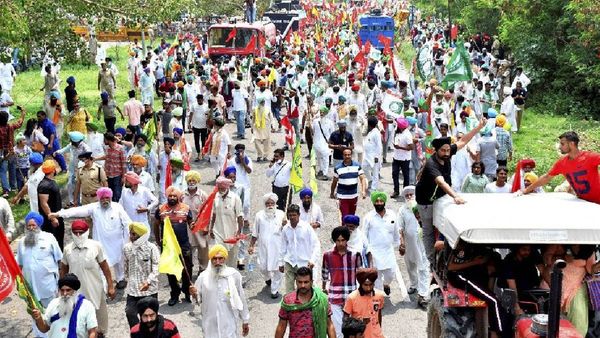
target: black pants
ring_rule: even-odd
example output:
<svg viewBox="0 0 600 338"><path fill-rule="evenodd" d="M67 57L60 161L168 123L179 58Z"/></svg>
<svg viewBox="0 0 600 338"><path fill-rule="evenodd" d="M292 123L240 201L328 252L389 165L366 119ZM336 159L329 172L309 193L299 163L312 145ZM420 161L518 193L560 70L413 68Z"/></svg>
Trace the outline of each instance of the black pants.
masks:
<svg viewBox="0 0 600 338"><path fill-rule="evenodd" d="M122 178L121 176L117 176L115 177L108 177L107 179L108 187L112 190L113 194L112 199L113 202L119 202L121 196L122 188Z"/></svg>
<svg viewBox="0 0 600 338"><path fill-rule="evenodd" d="M394 194L399 194L400 190L399 189L399 173L401 169L403 178L403 187L409 186L410 176L409 166L410 164L410 160L398 160L394 159L392 165L392 174L394 190Z"/></svg>
<svg viewBox="0 0 600 338"><path fill-rule="evenodd" d="M313 146L313 137L310 128L306 127L305 128L305 138L308 149L309 154L310 156Z"/></svg>
<svg viewBox="0 0 600 338"><path fill-rule="evenodd" d="M190 279L184 268L182 272L181 283L181 287L177 280L177 276L169 274L167 275L170 288L170 298L178 300L181 293L183 293L187 298L189 295L189 288L191 284ZM193 268L192 252L188 249L182 249L183 262L188 272L191 272Z"/></svg>
<svg viewBox="0 0 600 338"><path fill-rule="evenodd" d="M41 230L52 234L55 238L56 239L61 250L62 252L64 245L64 235L65 229L64 222L63 218L58 218L59 224L59 226L55 227L54 227L50 221L50 220L45 217L44 218L44 222L42 226Z"/></svg>
<svg viewBox="0 0 600 338"><path fill-rule="evenodd" d="M114 133L115 131L116 117L111 117L113 118L105 118L104 120L107 133L108 132Z"/></svg>
<svg viewBox="0 0 600 338"><path fill-rule="evenodd" d="M502 322L500 308L500 304L492 292L488 290L487 286L479 285L483 283L475 283L472 279L468 279L459 272L449 271L448 274L448 281L455 287L465 289L470 293L485 301L487 304L489 325L491 330L495 332L502 332Z"/></svg>
<svg viewBox="0 0 600 338"><path fill-rule="evenodd" d="M272 192L277 195L278 199L277 203L277 208L285 212L286 206L286 201L287 199L287 204L288 206L291 202L291 195L290 193L288 197L289 186L283 187L277 187L273 185L272 188Z"/></svg>
<svg viewBox="0 0 600 338"><path fill-rule="evenodd" d="M129 326L131 328L139 323L139 319L137 309L137 303L142 299L146 297L138 297L127 295L126 302L126 306L125 311ZM149 296L158 299L158 292Z"/></svg>
<svg viewBox="0 0 600 338"><path fill-rule="evenodd" d="M507 165L507 160L499 160L498 158L497 162L498 166L502 166L506 167Z"/></svg>
<svg viewBox="0 0 600 338"><path fill-rule="evenodd" d="M194 142L196 151L199 155L201 152L201 147L200 140L202 144L202 146L206 144L205 143L208 137L208 129L206 128L192 128L193 133L194 137Z"/></svg>

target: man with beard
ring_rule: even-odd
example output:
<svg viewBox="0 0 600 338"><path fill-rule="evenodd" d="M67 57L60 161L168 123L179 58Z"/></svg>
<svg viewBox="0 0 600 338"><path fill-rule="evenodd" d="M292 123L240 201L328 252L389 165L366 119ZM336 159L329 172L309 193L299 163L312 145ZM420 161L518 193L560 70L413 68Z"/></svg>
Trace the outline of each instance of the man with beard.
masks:
<svg viewBox="0 0 600 338"><path fill-rule="evenodd" d="M142 223L150 230L150 225L148 217L148 212L155 209L158 205L158 200L151 190L142 185L141 184L141 180L137 174L129 170L124 176L125 188L122 193L119 203L132 221Z"/></svg>
<svg viewBox="0 0 600 338"><path fill-rule="evenodd" d="M93 305L85 296L77 292L81 286L79 279L75 274L69 273L62 277L58 282L58 287L60 290L60 297L53 299L48 306L43 314L37 309L32 310L32 316L35 321L37 327L41 332L48 333L48 337L57 338L86 337L93 338L104 336L96 332L98 326Z"/></svg>
<svg viewBox="0 0 600 338"><path fill-rule="evenodd" d="M221 176L216 181L216 185L218 189L218 193L215 198L212 212L211 221L209 227L209 235L217 243L223 245L228 248L228 257L227 266L236 266L238 258L238 244L226 244L226 240L234 238L240 234L243 226L243 209L242 202L239 196L231 192L230 188L233 183L230 179Z"/></svg>
<svg viewBox="0 0 600 338"><path fill-rule="evenodd" d="M181 249L181 256L188 272L193 270L192 253L190 249L190 243L188 235L188 228L192 221L192 214L188 205L180 201L183 193L177 188L172 186L166 189L167 202L159 207L155 214L154 233L157 245L162 248L162 235L164 232L164 222L166 218L169 218L178 243ZM179 295L183 292L186 302L191 303L191 299L189 293L190 280L189 276L186 272L182 276L180 285L175 275L167 274L170 288L170 299L167 304L172 307L179 302Z"/></svg>
<svg viewBox="0 0 600 338"><path fill-rule="evenodd" d="M238 329L241 320L242 331L241 336L247 336L249 332L249 324L250 315L245 294L242 285L242 278L239 272L225 264L228 257L228 251L224 246L217 244L210 248L208 255L210 261L209 268L200 274L194 285L190 289L190 293L201 303L202 329L205 337L240 337ZM226 298L221 294L227 293Z"/></svg>
<svg viewBox="0 0 600 338"><path fill-rule="evenodd" d="M136 309L140 319L140 322L131 328L130 335L133 338L147 338L151 337L164 338L181 338L175 323L159 314L158 315L159 305L158 300L154 297L143 297L137 304Z"/></svg>
<svg viewBox="0 0 600 338"><path fill-rule="evenodd" d="M131 242L126 244L123 250L124 254L125 270L125 274L128 281L128 285L125 291L127 296L125 312L130 328L136 325L139 321L137 315L137 304L144 298L149 296L157 299L158 295L158 267L160 254L158 249L155 244L148 241L150 233L146 225L138 222L133 222L129 224L129 238Z"/></svg>
<svg viewBox="0 0 600 338"><path fill-rule="evenodd" d="M342 221L343 226L347 227L350 232L350 237L347 243L347 247L348 251L359 253L361 256L362 267L370 267L373 261L367 241L363 231L359 229L357 230L360 224L360 218L355 215L345 215Z"/></svg>
<svg viewBox="0 0 600 338"><path fill-rule="evenodd" d="M332 312L327 299L327 295L323 293L320 289L313 286L312 270L308 267L300 267L295 274L295 280L297 289L285 295L281 303L281 307L279 313L279 320L275 334L275 338L283 338L289 322L290 332L289 337L321 337L336 338L336 332L331 318Z"/></svg>
<svg viewBox="0 0 600 338"><path fill-rule="evenodd" d="M98 323L98 333L101 335L108 332L108 314L106 298L107 294L110 299L114 299L116 292L112 283L108 283L108 289L105 295L103 276L106 281L112 281L112 275L101 244L94 240L88 239L89 233L89 225L83 220L76 220L72 222L71 227L73 242L68 244L64 249L63 256L60 266L60 274L62 279L70 272L82 280L82 294L91 301L95 309ZM50 313L46 310L46 314Z"/></svg>
<svg viewBox="0 0 600 338"><path fill-rule="evenodd" d="M281 249L281 229L285 216L284 212L276 208L276 204L278 197L273 193L266 193L263 198L265 208L257 212L255 217L255 221L252 233L252 238L248 252L254 255L256 242L258 242L258 265L260 270L264 277L265 283L271 290L271 298L275 299L279 297L279 290L283 276L279 269L279 260Z"/></svg>
<svg viewBox="0 0 600 338"><path fill-rule="evenodd" d="M170 162L172 158L181 158L181 153L173 148L175 141L172 137L164 137L163 140L164 149L161 153L159 157L159 162L158 166L159 174L159 201L163 204L166 200L165 190L169 187L165 186L166 181L167 174L171 174L166 171L171 168Z"/></svg>
<svg viewBox="0 0 600 338"><path fill-rule="evenodd" d="M415 190L418 210L421 220L423 231L423 240L428 259L432 265L434 262L434 247L435 239L433 223L433 202L437 199L447 194L451 196L456 204L462 204L465 202L452 187L451 157L468 144L471 139L488 123L485 119L481 119L477 127L472 130L455 143L451 145L451 140L449 137L433 139L432 144L435 152L426 162Z"/></svg>
<svg viewBox="0 0 600 338"><path fill-rule="evenodd" d="M84 218L88 217L92 219L93 227L92 237L96 240L100 242L107 256L107 260L109 265L114 271L117 283L116 285L117 289L124 289L127 283L124 277L123 254L123 248L128 239L128 235L127 228L131 220L121 205L111 200L113 196L111 189L106 187L101 187L97 192L98 202L78 207L67 209L63 209L50 215L50 217L70 218Z"/></svg>
<svg viewBox="0 0 600 338"><path fill-rule="evenodd" d="M305 188L300 191L299 196L302 202L302 206L300 209L300 220L301 220L311 225L315 230L321 227L324 223L324 219L322 211L320 207L317 203L313 203L313 194L312 190L308 188Z"/></svg>
<svg viewBox="0 0 600 338"><path fill-rule="evenodd" d="M127 158L131 166L135 165L132 160L135 155L142 156L146 161L147 166L148 164L147 170L150 175L148 176L155 176L156 172L156 168L158 163L158 159L156 151L149 150L148 146L148 142L154 142L154 140L148 140L147 135L143 134L135 135L134 142L135 146L130 149L127 154Z"/></svg>
<svg viewBox="0 0 600 338"><path fill-rule="evenodd" d="M142 155L136 154L130 157L130 161L131 167L132 165L133 172L137 174L141 181L141 185L147 188L151 191L156 190L154 178L152 176L149 172L145 170L145 168L149 161Z"/></svg>
<svg viewBox="0 0 600 338"><path fill-rule="evenodd" d="M377 270L372 268L357 269L356 275L356 279L359 284L358 289L352 292L348 297L344 306L345 318L350 317L359 319L367 324L366 328L364 332L364 337L383 338L382 326L382 310L384 306L384 294L380 290L375 290L374 285L378 276Z"/></svg>
<svg viewBox="0 0 600 338"><path fill-rule="evenodd" d="M31 287L34 295L40 302L42 306L47 307L50 302L55 296L57 292L58 272L58 264L62 258L62 253L55 238L50 233L40 231L43 224L43 218L38 212L30 211L25 218L25 227L26 237L18 245L16 260L23 272L24 277ZM35 337L45 337L45 334L39 332L34 321L33 332Z"/></svg>
<svg viewBox="0 0 600 338"><path fill-rule="evenodd" d="M354 146L354 140L353 135L346 131L347 123L345 119L337 121L338 130L332 132L328 140L329 148L333 149L332 162L334 169L344 160L343 152L348 149L353 150Z"/></svg>
<svg viewBox="0 0 600 338"><path fill-rule="evenodd" d="M210 147L210 159L212 166L215 171L215 177L218 177L225 163L225 161L231 158L231 139L227 131L223 128L225 123L222 118L215 118L214 121L214 127L211 138Z"/></svg>
<svg viewBox="0 0 600 338"><path fill-rule="evenodd" d="M187 172L185 177L187 188L183 193L182 202L188 205L192 213L192 219L197 220L199 210L208 197L205 192L198 188L201 178L199 171L192 170ZM199 273L206 269L208 262L208 239L206 231L200 231L193 233L188 227L188 235L190 242L192 254L197 250Z"/></svg>

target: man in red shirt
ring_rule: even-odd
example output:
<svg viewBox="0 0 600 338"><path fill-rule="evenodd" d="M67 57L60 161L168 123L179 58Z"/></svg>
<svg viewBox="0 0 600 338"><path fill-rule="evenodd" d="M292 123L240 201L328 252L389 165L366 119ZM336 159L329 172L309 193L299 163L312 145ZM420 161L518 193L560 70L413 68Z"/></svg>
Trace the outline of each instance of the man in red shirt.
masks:
<svg viewBox="0 0 600 338"><path fill-rule="evenodd" d="M576 132L568 131L559 136L561 154L566 155L558 160L549 172L543 175L534 183L522 191L524 195L532 192L538 187L544 186L551 181L553 177L560 174L564 175L573 190L579 198L595 203L600 204L600 177L598 171L598 166L600 166L600 153L588 151L583 151L578 148L579 138Z"/></svg>
<svg viewBox="0 0 600 338"><path fill-rule="evenodd" d="M131 328L130 335L134 338L152 337L179 338L181 337L174 322L164 317L158 313L159 307L159 303L156 298L149 296L140 300L137 304L137 311L140 318L140 322Z"/></svg>

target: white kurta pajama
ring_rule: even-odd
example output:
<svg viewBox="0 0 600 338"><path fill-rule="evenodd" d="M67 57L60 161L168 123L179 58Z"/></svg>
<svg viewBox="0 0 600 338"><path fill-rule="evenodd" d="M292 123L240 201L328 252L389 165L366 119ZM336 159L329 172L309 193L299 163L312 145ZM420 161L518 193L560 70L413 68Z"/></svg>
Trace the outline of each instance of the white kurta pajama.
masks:
<svg viewBox="0 0 600 338"><path fill-rule="evenodd" d="M245 294L242 284L242 278L239 272L230 267L224 266L223 269L216 279L211 267L200 274L195 284L201 304L202 322L202 328L204 337L217 338L241 338L241 323L249 323L250 316Z"/></svg>
<svg viewBox="0 0 600 338"><path fill-rule="evenodd" d="M327 118L316 117L313 121L312 127L314 135L313 136L313 149L316 153L316 167L317 173L322 172L323 175L327 175L329 167L329 159L330 151L328 143L329 138L335 129L333 122Z"/></svg>
<svg viewBox="0 0 600 338"><path fill-rule="evenodd" d="M166 152L162 151L159 157L159 163L160 167L159 174L160 175L158 191L159 191L159 203L166 203L165 189L166 190L165 186L166 174L167 165L171 158L175 157L176 158L183 158L180 152L176 150L171 150L170 154L166 154Z"/></svg>
<svg viewBox="0 0 600 338"><path fill-rule="evenodd" d="M136 192L135 193L129 188L124 188L120 199L119 203L132 221L142 223L148 227L148 231L151 232L151 229L148 218L148 212L138 213L137 208L145 208L149 210L155 209L158 205L158 200L151 190L141 184L139 184Z"/></svg>
<svg viewBox="0 0 600 338"><path fill-rule="evenodd" d="M379 183L379 174L381 167L383 148L380 130L374 127L367 135L364 140L364 157L362 165L366 177L369 181L369 189L372 191L377 190ZM375 159L377 159L377 164L375 160Z"/></svg>
<svg viewBox="0 0 600 338"><path fill-rule="evenodd" d="M57 213L59 217L68 218L78 218L91 217L93 224L92 238L101 243L107 258L108 265L114 269L116 281L120 281L124 279L124 272L123 247L129 240L129 226L131 220L121 205L116 202L111 202L110 208L104 209L99 202L95 202L83 206L67 209L62 209Z"/></svg>
<svg viewBox="0 0 600 338"><path fill-rule="evenodd" d="M429 266L422 239L422 232L419 223L411 209L405 205L400 208L398 221L400 228L403 232L404 236L405 251L404 258L409 276L410 283L410 287L416 289L419 295L427 299L429 296L429 283L430 281Z"/></svg>
<svg viewBox="0 0 600 338"><path fill-rule="evenodd" d="M285 217L284 212L276 208L273 215L269 215L265 210L261 210L256 213L254 225L252 232L252 236L257 238L258 250L258 266L266 281L271 279L271 294L276 294L279 290L284 275L279 270L279 261L281 254L281 238L282 222Z"/></svg>
<svg viewBox="0 0 600 338"><path fill-rule="evenodd" d="M228 147L232 144L231 139L228 133L222 128L218 130L213 130L212 139L211 138L210 157L211 165L215 171L215 175L218 176L221 172L227 159L228 151Z"/></svg>

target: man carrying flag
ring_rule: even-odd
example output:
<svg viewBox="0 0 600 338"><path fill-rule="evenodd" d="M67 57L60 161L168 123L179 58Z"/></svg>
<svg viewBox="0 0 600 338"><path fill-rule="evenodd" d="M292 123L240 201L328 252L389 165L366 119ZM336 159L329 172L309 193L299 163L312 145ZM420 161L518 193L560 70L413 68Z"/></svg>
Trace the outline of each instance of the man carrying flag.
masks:
<svg viewBox="0 0 600 338"><path fill-rule="evenodd" d="M43 216L36 212L30 211L25 218L25 229L26 235L24 239L19 242L16 259L19 266L23 271L25 279L31 287L34 297L39 300L43 307L47 307L57 292L58 274L59 273L58 266L62 258L62 253L57 241L51 233L40 231L43 224ZM45 337L46 335L39 331L34 322L33 325L33 332L35 337Z"/></svg>
<svg viewBox="0 0 600 338"><path fill-rule="evenodd" d="M190 207L192 214L192 219L197 220L199 212L203 204L207 201L208 195L202 190L198 186L201 180L201 176L199 172L195 170L190 170L185 176L187 187L183 194L182 201ZM207 234L204 230L202 233L198 231L194 232L195 229L188 230L192 252L197 251L199 273L206 269L208 261L208 239Z"/></svg>
<svg viewBox="0 0 600 338"><path fill-rule="evenodd" d="M159 207L155 214L154 233L156 238L156 242L163 248L159 266L159 272L163 273L167 270L171 270L168 274L168 279L171 290L168 305L173 306L178 303L180 294L184 294L186 302L191 303L189 288L191 284L189 272L191 272L193 268L192 256L188 234L188 227L192 220L192 214L188 205L180 201L183 193L175 187L172 186L166 189L167 202ZM182 266L180 259L182 258L185 265L185 273L181 274ZM166 258L165 252L172 253ZM181 286L177 280L181 279ZM177 255L173 254L176 251Z"/></svg>

